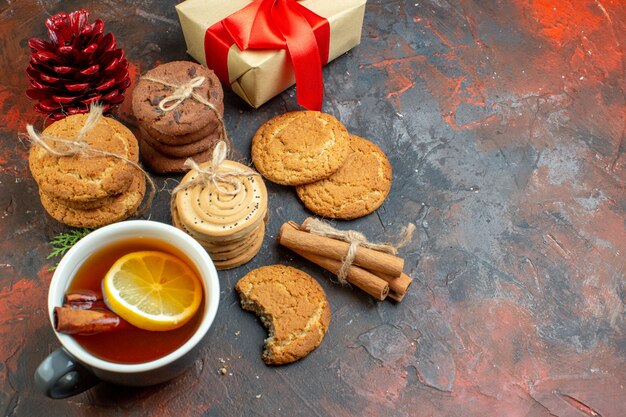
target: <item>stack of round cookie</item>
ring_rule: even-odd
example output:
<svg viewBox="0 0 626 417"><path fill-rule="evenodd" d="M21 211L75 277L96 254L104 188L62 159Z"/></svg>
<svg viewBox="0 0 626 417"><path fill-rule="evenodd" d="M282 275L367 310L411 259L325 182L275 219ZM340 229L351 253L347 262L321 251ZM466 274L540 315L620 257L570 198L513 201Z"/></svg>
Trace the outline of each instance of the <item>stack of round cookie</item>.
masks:
<svg viewBox="0 0 626 417"><path fill-rule="evenodd" d="M29 154L29 166L32 174L39 187L39 193L43 207L52 217L61 222L74 227L98 227L125 219L135 214L144 196L146 179L143 173L129 162L138 163L138 145L135 137L130 130L112 118L100 117L92 128L79 139L86 151L69 156L58 156L38 145L33 145ZM54 151L63 153L69 149L66 141L76 141L89 115L82 114L69 116L50 125L41 135L43 141ZM113 154L119 157L108 156Z"/></svg>
<svg viewBox="0 0 626 417"><path fill-rule="evenodd" d="M197 181L198 172L194 168L185 175L180 184L181 190L175 194L172 206L172 221L174 225L196 239L207 251L213 260L217 269L230 269L241 265L252 259L260 250L264 237L268 198L265 184L259 175L244 175L230 176L227 181ZM217 169L217 174L234 171L249 172L249 168L237 162L226 160ZM210 167L211 163L207 162L199 166L201 170ZM190 187L185 185L191 182L195 182Z"/></svg>
<svg viewBox="0 0 626 417"><path fill-rule="evenodd" d="M336 119L328 114L312 111L296 111L277 116L261 126L256 133L252 142L252 159L259 172L268 179L279 184L296 186L297 195L308 209L321 216L346 220L358 218L373 212L382 205L390 190L392 179L392 168L385 154L373 143L357 136L349 134L346 128Z"/></svg>
<svg viewBox="0 0 626 417"><path fill-rule="evenodd" d="M161 173L187 172L184 162L188 158L192 158L197 162L203 162L210 159L215 145L221 140L226 140L221 119L223 115L223 91L220 83L214 72L196 63L184 61L176 61L161 65L149 71L141 77L133 93L133 111L140 128L140 151L144 161L154 172Z"/></svg>

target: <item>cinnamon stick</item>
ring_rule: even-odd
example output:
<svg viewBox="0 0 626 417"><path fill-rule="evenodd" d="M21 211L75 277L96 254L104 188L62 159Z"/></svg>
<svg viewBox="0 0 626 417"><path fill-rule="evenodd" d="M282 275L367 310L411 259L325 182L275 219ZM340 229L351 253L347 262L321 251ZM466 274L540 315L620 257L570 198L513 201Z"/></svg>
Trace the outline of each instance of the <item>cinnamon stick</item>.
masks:
<svg viewBox="0 0 626 417"><path fill-rule="evenodd" d="M54 324L55 330L61 333L69 334L90 335L106 331L119 330L129 327L131 325L109 310L91 309L83 309L68 307L54 307Z"/></svg>
<svg viewBox="0 0 626 417"><path fill-rule="evenodd" d="M278 239L280 244L297 252L305 252L341 262L346 255L350 246L349 243L322 236L315 235L305 231L300 230L292 224L284 223L279 232ZM353 264L373 272L398 277L402 274L404 263L402 258L389 254L358 246Z"/></svg>
<svg viewBox="0 0 626 417"><path fill-rule="evenodd" d="M105 308L103 301L103 297L101 293L90 290L77 290L66 293L64 297L64 306L73 308L82 309Z"/></svg>
<svg viewBox="0 0 626 417"><path fill-rule="evenodd" d="M384 300L389 292L389 286L386 281L357 266L351 265L346 276L347 281L359 288L378 300ZM306 259L337 275L341 267L341 262L336 260L298 250L291 249Z"/></svg>
<svg viewBox="0 0 626 417"><path fill-rule="evenodd" d="M382 274L378 274L378 276L387 282L389 286L390 290L388 296L398 302L402 301L402 300L413 280L411 277L403 273L398 277L394 277L387 275Z"/></svg>

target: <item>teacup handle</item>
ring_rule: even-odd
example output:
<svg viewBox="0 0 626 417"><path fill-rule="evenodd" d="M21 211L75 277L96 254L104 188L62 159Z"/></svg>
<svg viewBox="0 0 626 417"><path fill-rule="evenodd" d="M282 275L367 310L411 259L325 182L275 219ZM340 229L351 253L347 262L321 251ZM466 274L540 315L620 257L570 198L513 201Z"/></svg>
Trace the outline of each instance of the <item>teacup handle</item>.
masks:
<svg viewBox="0 0 626 417"><path fill-rule="evenodd" d="M69 397L80 393L98 384L100 381L94 374L68 354L63 348L59 348L50 354L38 367L34 376L36 386L39 390L50 398L59 399Z"/></svg>

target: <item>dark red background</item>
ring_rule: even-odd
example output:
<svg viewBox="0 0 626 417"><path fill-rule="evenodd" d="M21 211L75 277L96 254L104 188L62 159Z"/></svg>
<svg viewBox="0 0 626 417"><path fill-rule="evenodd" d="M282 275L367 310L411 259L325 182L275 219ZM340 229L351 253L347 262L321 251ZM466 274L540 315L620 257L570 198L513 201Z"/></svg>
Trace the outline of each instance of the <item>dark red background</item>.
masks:
<svg viewBox="0 0 626 417"><path fill-rule="evenodd" d="M34 391L32 376L37 364L58 345L46 317L50 238L67 228L45 215L27 164L28 143L17 136L29 121L41 128L44 118L33 111L26 95L27 39L45 36L44 19L53 13L84 7L106 21L106 30L113 31L130 59L133 78L157 64L188 57L172 1L100 2L19 0L0 4L0 232L0 412L7 416L78 415L189 416L205 415L462 416L626 416L626 339L625 332L626 206L625 81L626 6L620 1L557 1L539 0L483 1L369 1L360 46L325 67L325 111L336 116L354 133L376 142L389 156L395 172L390 197L376 214L338 226L363 231L373 240L393 240L403 225L413 221L419 227L414 241L401 252L414 283L402 304L376 303L360 292L331 285L328 275L274 244L277 227L287 219L301 220L307 215L291 188L269 184L271 220L262 251L251 264L221 274L222 291L218 316L194 369L168 384L138 389L103 384L70 400L51 401ZM260 358L264 330L254 316L241 310L232 287L249 269L276 262L297 266L317 277L327 292L334 316L324 343L302 362L277 368L265 367ZM297 107L293 88L257 110L248 109L233 93L226 92L226 125L241 155L248 158L251 137L264 120ZM160 190L149 214L151 219L169 223L167 200L175 180L156 176ZM117 116L131 127L135 124L126 101ZM224 360L230 375L217 374Z"/></svg>

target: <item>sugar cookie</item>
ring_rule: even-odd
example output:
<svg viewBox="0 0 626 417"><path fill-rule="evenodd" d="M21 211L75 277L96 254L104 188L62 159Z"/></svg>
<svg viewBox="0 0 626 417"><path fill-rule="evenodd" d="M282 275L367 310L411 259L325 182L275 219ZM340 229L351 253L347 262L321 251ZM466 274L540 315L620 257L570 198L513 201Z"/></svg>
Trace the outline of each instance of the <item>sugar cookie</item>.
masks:
<svg viewBox="0 0 626 417"><path fill-rule="evenodd" d="M300 270L285 265L273 265L262 267L251 271L238 281L235 288L239 294L242 308L256 313L270 333L265 342L265 349L262 357L267 364L278 365L296 361L306 356L321 343L330 322L331 312L323 289L312 277Z"/></svg>
<svg viewBox="0 0 626 417"><path fill-rule="evenodd" d="M29 166L32 174L39 187L47 196L79 203L86 203L122 193L130 186L137 169L123 159L110 156L91 155L87 157L79 155L67 156L55 156L42 147L34 144L29 151ZM129 129L114 119L102 116L92 129L85 134L83 140L90 148L114 154L134 162L138 161L137 140ZM81 114L69 116L48 126L41 136L50 136L64 140L76 141L80 131L85 124L88 115ZM62 144L49 140L51 147L61 150Z"/></svg>
<svg viewBox="0 0 626 417"><path fill-rule="evenodd" d="M297 195L307 208L318 215L325 217L349 220L364 216L373 212L382 205L389 192L392 181L392 168L385 154L374 144L364 139L354 135L350 135L350 153L345 163L339 170L329 177L314 183L298 186L296 188Z"/></svg>
<svg viewBox="0 0 626 417"><path fill-rule="evenodd" d="M276 183L286 185L299 185L314 182L328 177L341 167L348 154L349 143L347 130L339 121L332 116L324 113L313 111L297 111L284 114L271 119L260 127L253 138L251 151L254 164L261 174L266 178Z"/></svg>

